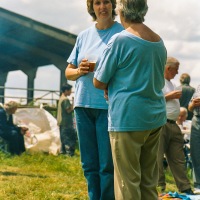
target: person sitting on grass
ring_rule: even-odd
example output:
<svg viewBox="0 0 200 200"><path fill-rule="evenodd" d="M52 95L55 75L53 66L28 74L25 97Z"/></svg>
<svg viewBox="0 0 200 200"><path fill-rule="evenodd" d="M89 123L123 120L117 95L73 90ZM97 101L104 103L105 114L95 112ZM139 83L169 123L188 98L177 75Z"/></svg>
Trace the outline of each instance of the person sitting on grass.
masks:
<svg viewBox="0 0 200 200"><path fill-rule="evenodd" d="M8 144L8 152L12 154L13 155L19 155L25 151L24 137L23 136L26 132L28 129L25 127L19 127L13 123L13 115L16 111L18 107L18 103L14 101L9 101L9 102L5 104L0 106L0 137L5 140Z"/></svg>

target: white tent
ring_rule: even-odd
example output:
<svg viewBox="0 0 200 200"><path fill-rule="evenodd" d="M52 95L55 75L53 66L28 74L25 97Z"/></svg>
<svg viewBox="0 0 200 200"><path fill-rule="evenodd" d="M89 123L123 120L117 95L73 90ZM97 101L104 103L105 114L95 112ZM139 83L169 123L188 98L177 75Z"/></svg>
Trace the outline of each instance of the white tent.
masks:
<svg viewBox="0 0 200 200"><path fill-rule="evenodd" d="M19 126L24 126L28 127L29 131L27 133L24 137L26 150L30 152L30 153L35 152L45 152L50 154L57 155L60 151L61 144L60 139L60 135L59 128L57 125L57 120L48 112L42 108L18 108L14 116L14 123L18 125Z"/></svg>

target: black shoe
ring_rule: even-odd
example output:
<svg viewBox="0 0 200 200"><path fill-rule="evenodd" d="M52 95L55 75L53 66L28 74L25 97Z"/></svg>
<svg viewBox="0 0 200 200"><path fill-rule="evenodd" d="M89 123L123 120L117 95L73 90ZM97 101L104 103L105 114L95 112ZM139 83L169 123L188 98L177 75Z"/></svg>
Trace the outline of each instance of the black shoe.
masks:
<svg viewBox="0 0 200 200"><path fill-rule="evenodd" d="M190 187L189 189L187 189L183 191L181 191L181 193L185 193L189 195L195 195Z"/></svg>

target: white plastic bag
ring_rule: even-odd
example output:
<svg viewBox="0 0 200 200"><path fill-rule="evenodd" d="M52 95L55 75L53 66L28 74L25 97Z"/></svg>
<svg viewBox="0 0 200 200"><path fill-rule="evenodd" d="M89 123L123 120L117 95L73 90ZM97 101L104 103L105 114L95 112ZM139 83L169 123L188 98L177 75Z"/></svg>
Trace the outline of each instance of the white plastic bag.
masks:
<svg viewBox="0 0 200 200"><path fill-rule="evenodd" d="M61 142L60 141L60 135L59 128L57 125L57 120L48 112L42 108L18 108L14 116L14 122L17 124L25 125L29 129L24 137L26 149L30 152L46 152L50 154L57 155L60 151Z"/></svg>

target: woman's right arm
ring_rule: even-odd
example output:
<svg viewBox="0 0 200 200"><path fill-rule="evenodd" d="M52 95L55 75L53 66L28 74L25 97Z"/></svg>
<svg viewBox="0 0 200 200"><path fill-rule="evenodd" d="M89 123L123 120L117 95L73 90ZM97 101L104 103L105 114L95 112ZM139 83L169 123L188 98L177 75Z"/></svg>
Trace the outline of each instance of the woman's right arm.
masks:
<svg viewBox="0 0 200 200"><path fill-rule="evenodd" d="M88 73L89 71L89 64L88 64L86 59L83 59L79 66L78 65L78 69L75 65L71 64L68 64L68 65L65 71L65 75L68 80L70 80L74 81L78 79L79 77L84 75Z"/></svg>

